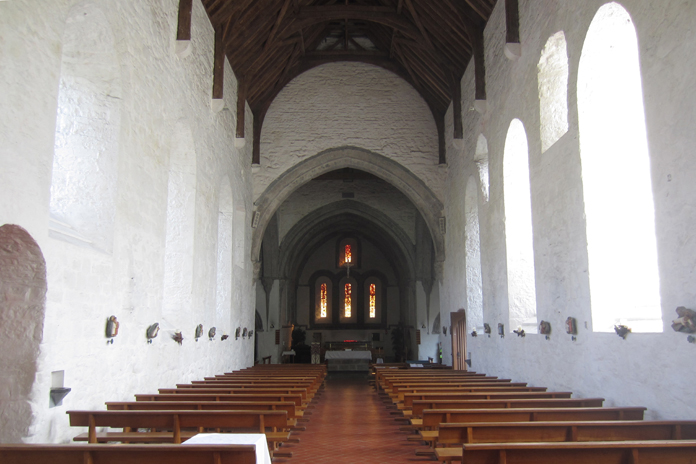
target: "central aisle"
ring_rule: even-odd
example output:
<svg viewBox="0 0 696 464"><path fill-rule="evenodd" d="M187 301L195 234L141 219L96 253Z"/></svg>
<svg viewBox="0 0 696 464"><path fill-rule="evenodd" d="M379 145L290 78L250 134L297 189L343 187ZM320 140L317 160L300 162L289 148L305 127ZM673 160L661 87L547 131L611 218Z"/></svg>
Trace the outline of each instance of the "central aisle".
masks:
<svg viewBox="0 0 696 464"><path fill-rule="evenodd" d="M306 411L312 413L307 417L306 430L298 435L301 443L282 448L293 452L293 458L278 458L273 461L301 464L344 464L401 463L430 461L430 459L415 456L414 452L416 448L423 448L422 444L407 441L407 434L398 430L403 424L394 420L395 416L390 414L372 386L368 385L367 375L349 374L331 374L326 378L324 390L312 403L313 408Z"/></svg>

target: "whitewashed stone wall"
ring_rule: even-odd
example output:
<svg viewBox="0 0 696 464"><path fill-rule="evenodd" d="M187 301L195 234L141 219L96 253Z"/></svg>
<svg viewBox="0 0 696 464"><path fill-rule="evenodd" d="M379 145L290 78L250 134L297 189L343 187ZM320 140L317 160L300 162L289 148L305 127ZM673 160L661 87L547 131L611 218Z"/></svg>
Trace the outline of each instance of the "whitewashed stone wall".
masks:
<svg viewBox="0 0 696 464"><path fill-rule="evenodd" d="M246 212L251 210L251 142L242 149L234 148L235 110L211 111L213 32L201 2L194 2L191 55L179 58L175 52L178 0L94 0L90 2L21 0L0 3L0 140L0 224L16 224L27 230L40 246L46 260L48 289L44 330L31 398L33 418L29 434L22 439L29 442L67 442L81 430L68 428L67 409L103 408L105 400L131 400L137 392L154 392L157 388L253 364L253 340L219 342L221 333L232 334L237 326L253 328L253 295L249 260L233 260L231 308L228 318L218 325L217 341L193 340L195 324L202 323L206 331L214 323L218 198L223 176L230 179L235 210L234 221L247 225L234 227L234 251L249 255L250 229ZM83 7L99 10L108 21L120 80L119 109L117 169L112 253L49 236L49 210L63 39L68 18ZM192 289L184 308L166 321L162 318L169 169L181 120L191 131L196 159L195 219L193 229ZM60 406L48 408L52 371L65 371L64 385L73 389ZM236 108L236 81L230 67L225 65L225 108ZM106 318L114 314L122 325L113 345L107 345L104 333ZM161 334L148 346L144 332L151 323L162 322ZM169 338L175 328L183 331L184 343L181 347ZM247 134L252 132L252 113L247 109Z"/></svg>
<svg viewBox="0 0 696 464"><path fill-rule="evenodd" d="M422 179L437 196L441 199L445 168L438 165L438 146L436 125L428 106L416 91L400 77L376 66L359 63L333 63L320 66L302 74L289 83L278 95L268 110L261 135L260 167L254 172L254 199L258 198L273 180L295 164L328 149L346 146L353 146L372 151L397 161Z"/></svg>
<svg viewBox="0 0 696 464"><path fill-rule="evenodd" d="M592 333L578 133L576 88L579 62L586 31L603 1L576 2L547 0L525 0L520 3L522 56L514 62L504 56L505 22L504 2L499 2L485 31L486 62L489 111L485 116L465 110L474 106L473 63L469 66L462 81L465 138L463 151L449 146L446 208L448 220L447 257L441 293L444 322L449 320L448 312L466 307L464 231L465 179L479 176L474 161L477 139L481 133L488 139L490 163L490 201L479 198L483 292L483 320L493 327L493 336L468 337L468 351L472 353L473 369L559 390L573 390L578 397L605 397L607 405L635 405L649 407L647 418L693 419L696 415L691 392L696 375L690 367L696 347L687 343L685 334L674 333L670 327L677 306L696 307L692 278L696 245L691 238L696 220L696 163L693 153L696 98L691 75L695 63L696 43L690 37L696 14L696 3L671 0L662 1L628 0L621 2L633 19L638 35L655 204L664 332L660 334L631 334L625 341L612 333ZM519 338L509 333L503 198L503 152L508 126L515 117L524 123L529 143L538 319L552 322L553 331L549 341L539 334ZM542 154L537 77L537 65L547 39L561 30L565 33L569 57L568 132ZM568 316L577 317L579 333L576 343L565 333L563 323ZM445 351L443 360L451 365L451 337L440 335ZM505 322L507 334L503 340L495 334L498 322ZM452 140L450 118L448 140Z"/></svg>

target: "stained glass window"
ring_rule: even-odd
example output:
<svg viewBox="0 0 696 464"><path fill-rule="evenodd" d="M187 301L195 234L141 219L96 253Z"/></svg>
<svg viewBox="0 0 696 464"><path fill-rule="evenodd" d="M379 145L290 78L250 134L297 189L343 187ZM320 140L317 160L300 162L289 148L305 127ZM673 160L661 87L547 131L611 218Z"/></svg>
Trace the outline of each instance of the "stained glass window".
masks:
<svg viewBox="0 0 696 464"><path fill-rule="evenodd" d="M373 284L370 284L369 291L369 317L371 318L375 318L376 316L376 286L373 282Z"/></svg>
<svg viewBox="0 0 696 464"><path fill-rule="evenodd" d="M350 244L346 244L344 250L344 263L351 264L352 262L352 251L351 246Z"/></svg>
<svg viewBox="0 0 696 464"><path fill-rule="evenodd" d="M350 318L352 314L352 286L350 283L346 283L345 286L344 309L344 315L346 318Z"/></svg>
<svg viewBox="0 0 696 464"><path fill-rule="evenodd" d="M326 283L322 283L320 289L320 317L323 318L327 317L327 285Z"/></svg>

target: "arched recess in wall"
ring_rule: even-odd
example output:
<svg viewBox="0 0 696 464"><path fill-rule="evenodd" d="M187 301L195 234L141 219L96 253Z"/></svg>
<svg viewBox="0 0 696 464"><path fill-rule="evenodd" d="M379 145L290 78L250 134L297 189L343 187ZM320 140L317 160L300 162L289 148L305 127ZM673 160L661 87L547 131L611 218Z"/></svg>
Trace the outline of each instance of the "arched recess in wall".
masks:
<svg viewBox="0 0 696 464"><path fill-rule="evenodd" d="M111 253L113 243L120 122L121 81L117 55L114 49L114 38L106 18L100 10L90 3L83 3L74 7L68 15L63 41L60 82L50 200L50 236L83 246L89 246Z"/></svg>
<svg viewBox="0 0 696 464"><path fill-rule="evenodd" d="M568 97L567 93L568 83L568 63L567 46L564 32L560 31L550 37L542 51L538 66L538 86L540 106L540 125L542 148L542 153L548 149L568 131Z"/></svg>
<svg viewBox="0 0 696 464"><path fill-rule="evenodd" d="M0 227L0 324L0 368L2 372L0 379L0 404L2 404L2 427L0 427L0 443L21 443L23 438L27 437L32 419L30 396L37 370L37 362L39 354L39 346L42 340L47 286L46 277L46 265L41 251L38 245L24 229L18 226L6 224Z"/></svg>
<svg viewBox="0 0 696 464"><path fill-rule="evenodd" d="M626 324L635 332L661 332L663 328L660 301L660 289L655 231L654 206L642 91L637 35L631 17L623 7L616 3L608 3L599 9L589 28L581 55L578 79L578 100L580 143L588 248L589 274L593 327L593 331L612 332L614 324Z"/></svg>
<svg viewBox="0 0 696 464"><path fill-rule="evenodd" d="M251 257L253 262L258 263L264 232L273 215L292 192L302 185L321 174L347 167L369 172L385 180L405 194L414 204L422 216L432 237L436 263L442 263L445 258L444 237L440 230L440 217L444 216L442 203L420 178L416 176L402 165L388 158L370 151L354 147L340 147L322 152L293 166L272 182L255 202L254 222L258 225L254 228L252 236Z"/></svg>
<svg viewBox="0 0 696 464"><path fill-rule="evenodd" d="M533 241L532 213L527 135L522 122L515 118L510 124L505 144L503 169L506 247L509 309L509 330L514 330L521 326L527 333L537 333L535 275Z"/></svg>
<svg viewBox="0 0 696 464"><path fill-rule="evenodd" d="M489 159L487 139L481 133L477 140L477 142L474 160L476 164L479 175L480 188L483 196L483 200L487 202L489 198L490 181L489 180Z"/></svg>
<svg viewBox="0 0 696 464"><path fill-rule="evenodd" d="M228 176L223 176L221 182L218 201L218 235L217 244L216 301L215 324L219 327L231 324L232 294L233 237L234 207L231 185Z"/></svg>
<svg viewBox="0 0 696 464"><path fill-rule="evenodd" d="M472 174L467 182L464 205L465 219L465 249L466 271L466 288L468 315L468 319L467 324L473 328L479 328L483 327L483 297L482 282L480 229L479 225L478 204L478 196L477 183L475 178Z"/></svg>
<svg viewBox="0 0 696 464"><path fill-rule="evenodd" d="M169 171L167 205L167 220L165 246L165 257L162 316L167 321L175 325L181 316L192 307L193 264L196 190L196 156L192 133L186 121L179 121L175 127L172 140Z"/></svg>

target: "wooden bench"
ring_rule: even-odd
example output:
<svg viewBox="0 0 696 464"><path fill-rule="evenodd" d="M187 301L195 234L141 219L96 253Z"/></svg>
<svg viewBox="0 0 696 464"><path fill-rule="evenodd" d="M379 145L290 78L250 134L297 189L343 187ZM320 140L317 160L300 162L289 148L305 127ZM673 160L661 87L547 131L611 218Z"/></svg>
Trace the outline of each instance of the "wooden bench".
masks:
<svg viewBox="0 0 696 464"><path fill-rule="evenodd" d="M295 403L291 402L270 401L268 402L252 401L248 402L233 401L136 401L134 402L106 402L107 410L275 410L284 411L287 413L289 425L294 425L295 420L303 416L303 412L297 410Z"/></svg>
<svg viewBox="0 0 696 464"><path fill-rule="evenodd" d="M134 410L111 410L107 411L68 411L71 426L88 427L88 432L74 437L74 441L86 441L90 443L121 442L154 443L170 443L179 444L189 438L208 429L212 429L216 431L237 429L252 430L256 433L265 433L268 441L275 448L277 444L289 440L289 434L286 430L288 421L286 412L270 410L224 411L217 410L209 411L185 410L164 411ZM97 432L96 427L122 428L123 432ZM137 429L155 429L149 432L138 432ZM273 431L267 432L267 427Z"/></svg>
<svg viewBox="0 0 696 464"><path fill-rule="evenodd" d="M446 423L439 426L438 444L446 446L476 443L551 442L626 441L655 440L696 440L696 421L594 421L580 422L523 422L501 423ZM443 459L441 457L458 456L461 461L462 453L462 446L454 448L439 448L435 450L438 456L438 460L449 461L453 458Z"/></svg>
<svg viewBox="0 0 696 464"><path fill-rule="evenodd" d="M232 394L298 394L302 396L303 401L311 399L308 395L307 389L303 388L285 388L281 387L277 388L242 388L232 387L230 388L195 388L197 389L187 388L180 389L174 388L161 388L157 391L161 394L176 394L180 395L203 394L227 395Z"/></svg>
<svg viewBox="0 0 696 464"><path fill-rule="evenodd" d="M424 410L429 409L490 409L499 408L503 409L518 408L574 408L603 407L604 398L583 398L579 399L567 398L549 398L545 399L489 400L418 400L413 402L412 410L408 412L411 417L421 417ZM405 416L408 411L404 411Z"/></svg>
<svg viewBox="0 0 696 464"><path fill-rule="evenodd" d="M256 454L254 445L189 445L185 446L173 445L105 445L101 446L87 445L55 445L21 444L19 445L0 445L0 463L5 464L35 464L39 463L62 464L256 464Z"/></svg>
<svg viewBox="0 0 696 464"><path fill-rule="evenodd" d="M197 393L184 395L180 394L135 394L136 402L145 401L165 401L188 402L194 401L199 402L228 401L237 401L241 402L258 401L268 401L291 402L300 410L304 408L301 394L204 394Z"/></svg>
<svg viewBox="0 0 696 464"><path fill-rule="evenodd" d="M419 400L469 400L514 399L558 398L571 398L572 392L480 392L476 393L472 392L433 392L431 393L408 393L404 394L403 404L400 405L401 409L412 410L413 402Z"/></svg>
<svg viewBox="0 0 696 464"><path fill-rule="evenodd" d="M463 444L463 452L467 464L583 464L589 463L600 464L693 464L696 456L696 440L671 440L667 441L653 440L655 441L583 442L546 443L472 444Z"/></svg>
<svg viewBox="0 0 696 464"><path fill-rule="evenodd" d="M496 386L463 386L456 385L448 387L407 387L402 389L398 394L396 398L396 402L402 402L407 394L447 393L512 393L535 392L547 392L547 387L522 387L508 386L504 387Z"/></svg>

